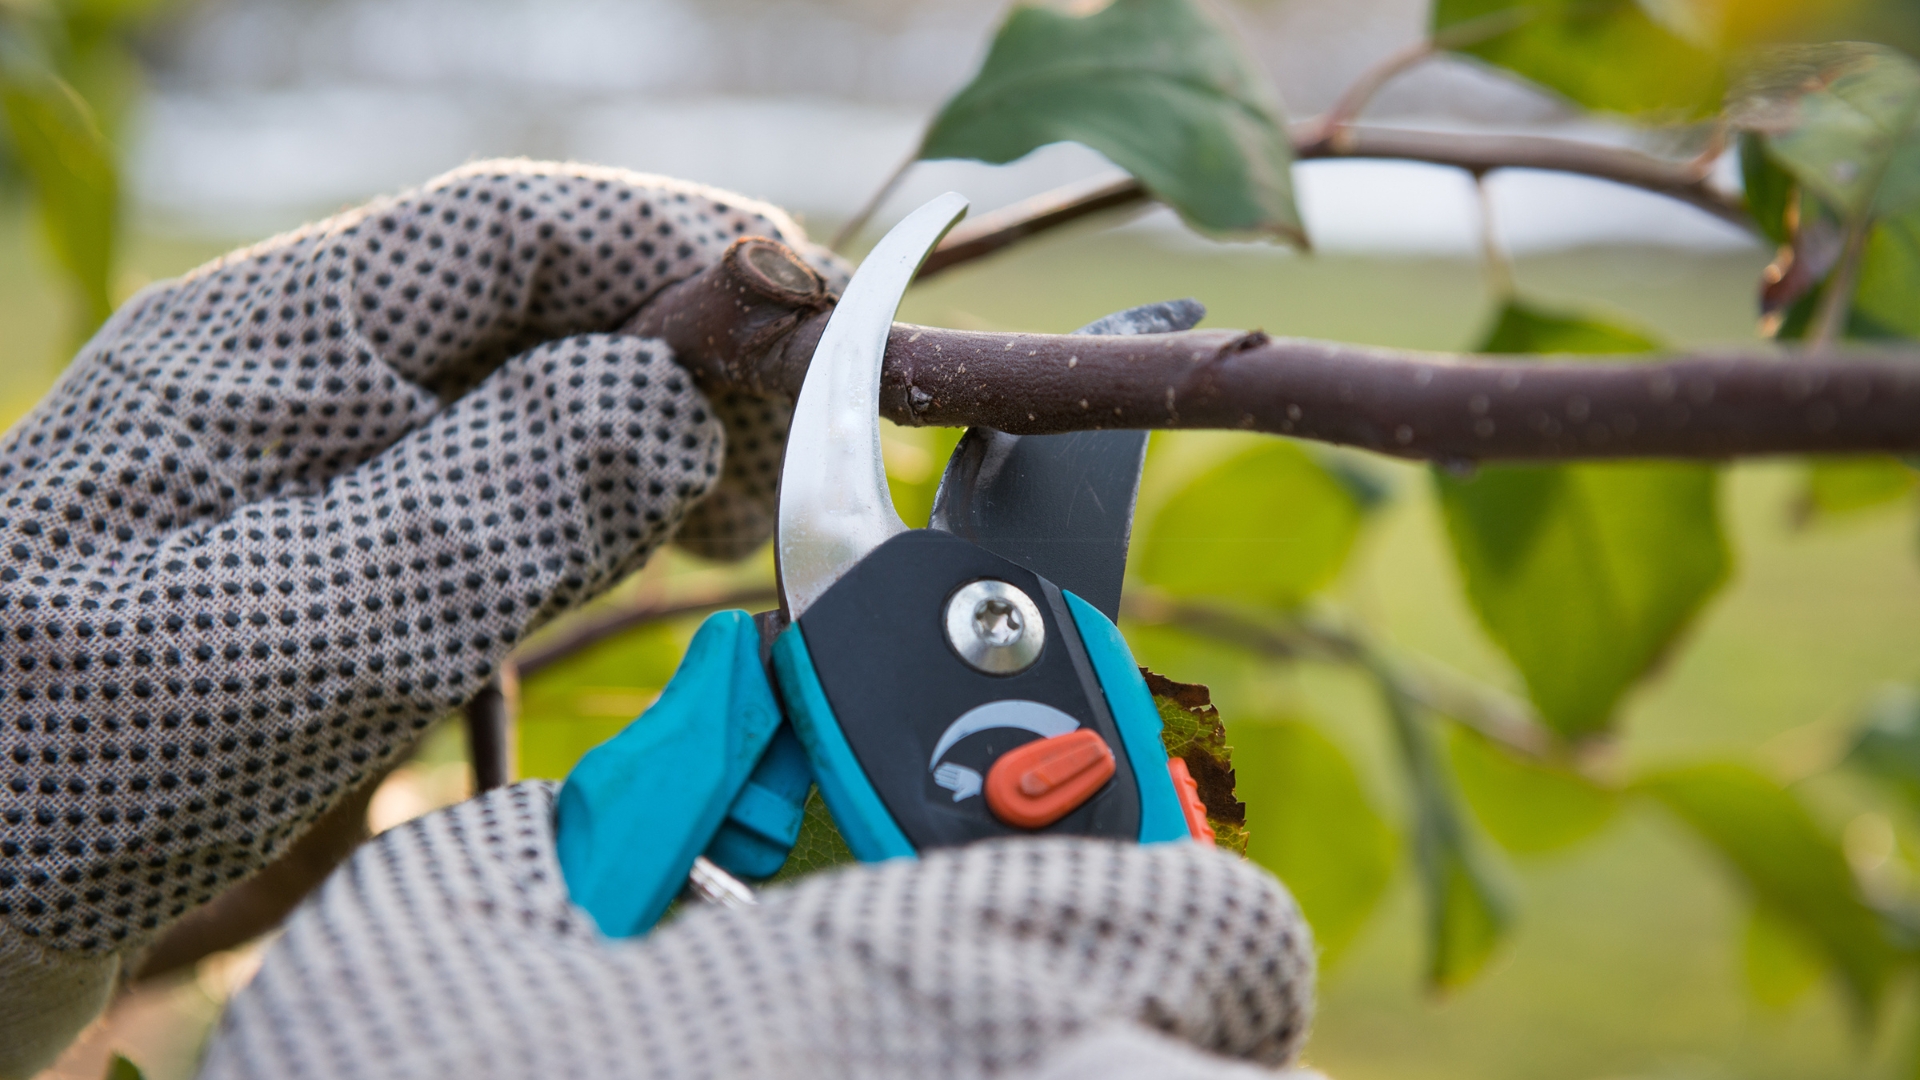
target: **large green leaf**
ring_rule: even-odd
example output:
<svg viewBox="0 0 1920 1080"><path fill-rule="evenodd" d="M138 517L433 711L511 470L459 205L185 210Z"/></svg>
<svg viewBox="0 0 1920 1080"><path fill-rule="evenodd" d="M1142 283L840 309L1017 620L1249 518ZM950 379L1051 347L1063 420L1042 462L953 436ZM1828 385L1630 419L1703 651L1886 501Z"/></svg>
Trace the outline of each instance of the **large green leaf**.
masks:
<svg viewBox="0 0 1920 1080"><path fill-rule="evenodd" d="M1227 32L1196 0L1116 0L1092 14L1071 14L1037 6L1017 5L1003 24L978 75L939 112L916 154L919 159L964 158L1005 164L1047 144L1071 140L1093 148L1126 170L1197 228L1223 234L1263 234L1305 243L1291 184L1292 149L1276 97Z"/></svg>
<svg viewBox="0 0 1920 1080"><path fill-rule="evenodd" d="M1697 30L1669 17L1679 5L1631 0L1435 0L1432 25L1436 43L1473 56L1545 86L1588 108L1632 114L1653 113L1703 116L1721 99L1724 77L1716 51L1703 43Z"/></svg>
<svg viewBox="0 0 1920 1080"><path fill-rule="evenodd" d="M1488 633L1518 667L1545 722L1564 735L1580 737L1604 730L1622 693L1648 670L1727 576L1730 559L1716 512L1717 473L1705 465L1638 462L1573 466L1494 466L1463 476L1434 472L1448 534L1472 606ZM1628 343L1652 344L1641 334L1586 318L1562 316L1514 302L1498 320L1488 347L1524 344L1536 352L1632 351ZM1569 412L1564 422L1605 421Z"/></svg>
<svg viewBox="0 0 1920 1080"><path fill-rule="evenodd" d="M1562 734L1573 738L1603 731L1621 694L1650 668L1727 576L1730 559L1714 509L1718 475L1710 467L1663 463L1633 463L1567 467L1517 466L1487 468L1468 478L1435 472L1447 528L1472 607L1488 632L1519 668L1543 720Z"/></svg>
<svg viewBox="0 0 1920 1080"><path fill-rule="evenodd" d="M1739 128L1761 134L1768 154L1847 220L1897 215L1920 207L1920 79L1920 65L1889 47L1862 43L1835 43L1769 50L1742 78L1729 100L1728 119Z"/></svg>
<svg viewBox="0 0 1920 1080"><path fill-rule="evenodd" d="M1518 855L1542 854L1564 849L1597 833L1613 820L1619 802L1617 794L1557 765L1520 759L1466 729L1456 729L1449 743L1454 771L1464 798L1490 836L1506 850Z"/></svg>
<svg viewBox="0 0 1920 1080"><path fill-rule="evenodd" d="M1203 473L1169 499L1155 515L1141 543L1137 570L1142 580L1180 594L1291 607L1331 581L1344 562L1357 533L1363 512L1353 490L1294 444L1277 440L1260 445Z"/></svg>
<svg viewBox="0 0 1920 1080"><path fill-rule="evenodd" d="M116 1053L111 1057L103 1080L144 1080L144 1074L138 1066L123 1055Z"/></svg>
<svg viewBox="0 0 1920 1080"><path fill-rule="evenodd" d="M1426 901L1429 952L1428 981L1439 990L1463 986L1485 967L1512 923L1511 904L1489 867L1481 841L1473 834L1459 804L1450 772L1430 720L1387 667L1375 660L1368 665L1381 692L1405 770L1409 792L1414 861Z"/></svg>
<svg viewBox="0 0 1920 1080"><path fill-rule="evenodd" d="M1391 881L1397 859L1397 840L1363 789L1358 776L1339 747L1309 724L1292 721L1270 723L1236 722L1231 732L1239 792L1248 805L1250 857L1276 874L1288 886L1312 927L1324 967L1335 964L1367 921Z"/></svg>
<svg viewBox="0 0 1920 1080"><path fill-rule="evenodd" d="M75 283L83 304L83 319L89 331L109 314L112 306L110 285L118 226L119 201L118 176L112 152L86 103L48 68L41 64L5 25L0 25L0 113L4 113L15 157L32 180L42 220L53 254Z"/></svg>
<svg viewBox="0 0 1920 1080"><path fill-rule="evenodd" d="M1887 982L1900 959L1879 916L1867 905L1840 849L1793 794L1750 767L1731 763L1710 763L1659 773L1642 780L1637 786L1663 804L1721 856L1753 898L1819 948L1864 1016L1876 1014Z"/></svg>

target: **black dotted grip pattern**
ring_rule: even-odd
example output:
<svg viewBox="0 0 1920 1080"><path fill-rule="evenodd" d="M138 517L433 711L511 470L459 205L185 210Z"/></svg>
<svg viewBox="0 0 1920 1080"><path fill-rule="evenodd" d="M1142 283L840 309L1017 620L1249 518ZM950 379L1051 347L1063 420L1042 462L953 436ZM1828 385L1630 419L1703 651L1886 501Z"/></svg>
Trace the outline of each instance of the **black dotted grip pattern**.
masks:
<svg viewBox="0 0 1920 1080"><path fill-rule="evenodd" d="M0 442L0 917L0 953L95 954L128 948L268 861L314 818L481 685L525 632L638 566L718 482L728 435L749 447L695 533L706 553L738 553L763 539L787 404L730 399L717 415L660 343L610 333L664 286L708 266L735 237L758 233L813 251L779 212L706 189L623 172L517 161L470 165L421 189L244 250L137 296L97 335L47 398Z"/></svg>

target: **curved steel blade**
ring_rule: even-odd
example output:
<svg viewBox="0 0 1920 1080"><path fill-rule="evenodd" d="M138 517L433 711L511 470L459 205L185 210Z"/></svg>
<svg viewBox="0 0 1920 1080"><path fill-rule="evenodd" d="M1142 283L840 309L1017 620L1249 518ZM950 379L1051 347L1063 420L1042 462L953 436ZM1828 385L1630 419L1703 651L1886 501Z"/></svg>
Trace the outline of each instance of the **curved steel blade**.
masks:
<svg viewBox="0 0 1920 1080"><path fill-rule="evenodd" d="M1118 616L1136 497L1148 436L1147 431L1113 430L1018 436L983 427L969 428L950 457L935 498L930 526L958 535L1035 572L1086 601L1115 621ZM1107 335L1167 333L1191 329L1206 313L1200 302L1188 299L1146 305L1109 315L1073 333Z"/></svg>
<svg viewBox="0 0 1920 1080"><path fill-rule="evenodd" d="M796 618L857 562L889 538L907 530L891 503L882 459L878 417L881 369L888 336L900 299L929 252L967 210L967 199L951 191L918 208L888 232L861 264L838 303L813 357L796 404L786 448L778 500L776 553L782 593L789 618Z"/></svg>

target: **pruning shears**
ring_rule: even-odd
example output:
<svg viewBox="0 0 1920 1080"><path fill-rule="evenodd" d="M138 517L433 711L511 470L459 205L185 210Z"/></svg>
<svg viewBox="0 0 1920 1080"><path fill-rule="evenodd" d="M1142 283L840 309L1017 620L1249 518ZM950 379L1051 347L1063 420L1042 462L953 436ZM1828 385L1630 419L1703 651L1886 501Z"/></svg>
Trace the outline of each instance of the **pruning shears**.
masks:
<svg viewBox="0 0 1920 1080"><path fill-rule="evenodd" d="M571 895L613 938L645 933L692 878L702 894L739 897L738 879L764 879L780 869L799 834L807 796L815 786L854 856L873 862L1004 835L1067 834L1157 843L1212 836L1185 764L1165 754L1157 708L1115 622L1147 433L1114 430L1023 438L980 427L964 434L943 474L929 528L909 529L894 510L883 465L878 417L882 360L897 304L927 255L968 206L952 192L922 206L897 224L861 263L824 330L796 403L779 488L775 546L782 610L756 616L725 610L706 619L660 698L622 732L587 754L565 781L555 813L559 859ZM1191 300L1122 311L1081 333L1162 332L1190 328L1203 310Z"/></svg>

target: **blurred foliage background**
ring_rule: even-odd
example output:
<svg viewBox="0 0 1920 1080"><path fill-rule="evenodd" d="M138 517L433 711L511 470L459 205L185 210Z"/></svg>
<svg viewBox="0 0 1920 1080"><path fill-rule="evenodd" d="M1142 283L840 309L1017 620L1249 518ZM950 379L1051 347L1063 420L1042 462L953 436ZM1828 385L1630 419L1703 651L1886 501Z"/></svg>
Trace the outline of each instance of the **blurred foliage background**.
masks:
<svg viewBox="0 0 1920 1080"><path fill-rule="evenodd" d="M854 213L903 158L924 157L875 209L879 224L933 188L960 187L982 210L1057 183L1126 169L1177 210L1069 230L918 287L902 318L969 328L1065 331L1125 306L1190 294L1209 305L1208 325L1436 350L1613 354L1808 334L1902 339L1920 334L1918 191L1920 9L1905 1L1249 0L1220 7L1156 0L1016 16L987 0L532 4L501 0L5 0L0 13L0 416L28 409L83 334L132 291L269 232L488 153L580 156L737 187L800 209L823 235ZM1227 723L1256 858L1289 882L1316 928L1325 968L1311 1063L1338 1078L1911 1076L1920 1047L1913 933L1920 925L1920 587L1912 468L1895 460L1436 469L1264 436L1157 434L1141 497L1124 629L1144 665L1209 687ZM1759 239L1698 212L1590 181L1337 162L1290 167L1286 122L1320 114L1383 59L1427 39L1447 47L1376 93L1365 119L1457 134L1543 133L1713 164L1709 175L1746 194ZM554 778L653 700L698 622L690 617L647 625L546 668L521 686L520 772ZM1063 40L1135 63L1141 42L1178 40L1206 99L1153 118L1163 92L1125 105L1154 138L1115 144L1074 92L1032 97L1010 118L973 104ZM192 978L130 993L55 1072L92 1078L119 1048L157 1077L188 1076L202 1032L256 960L247 950L206 960ZM465 796L466 770L458 725L445 724L375 798L376 829ZM771 582L766 552L737 567L662 556L602 604L691 603ZM902 516L922 522L955 431L888 429L886 451ZM1757 62L1755 49L1836 39L1880 44ZM1197 173L1171 133L1196 131L1228 164Z"/></svg>

